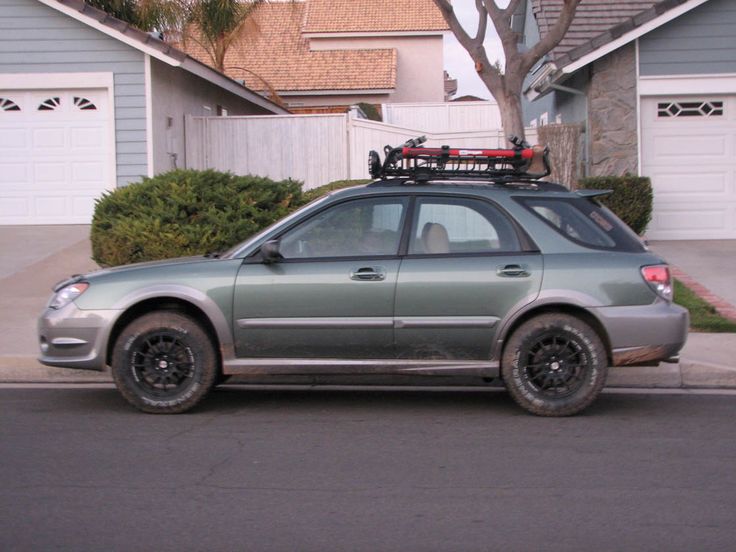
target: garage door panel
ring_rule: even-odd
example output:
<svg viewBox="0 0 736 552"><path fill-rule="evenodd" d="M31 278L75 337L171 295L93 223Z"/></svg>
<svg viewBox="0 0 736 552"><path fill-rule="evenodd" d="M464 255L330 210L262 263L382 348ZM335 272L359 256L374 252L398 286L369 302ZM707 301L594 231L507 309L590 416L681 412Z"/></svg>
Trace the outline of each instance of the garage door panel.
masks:
<svg viewBox="0 0 736 552"><path fill-rule="evenodd" d="M661 194L665 194L669 197L679 198L686 201L701 200L704 193L711 194L723 194L725 200L731 193L731 185L734 173L724 171L703 173L695 177L691 174L680 172L666 172L672 168L665 165L666 169L657 170L657 191Z"/></svg>
<svg viewBox="0 0 736 552"><path fill-rule="evenodd" d="M35 163L33 172L34 176L33 180L26 189L42 191L47 189L49 185L63 189L69 180L67 174L66 165L63 161L58 163Z"/></svg>
<svg viewBox="0 0 736 552"><path fill-rule="evenodd" d="M689 156L697 156L702 159L713 157L721 158L725 156L729 150L729 138L723 135L717 136L701 133L689 133L685 136L674 136L663 133L654 133L653 138L653 153L657 159L686 163Z"/></svg>
<svg viewBox="0 0 736 552"><path fill-rule="evenodd" d="M0 191L9 191L20 183L28 181L29 169L28 165L24 163L2 163L0 166L3 170L0 170Z"/></svg>
<svg viewBox="0 0 736 552"><path fill-rule="evenodd" d="M24 150L28 148L30 141L28 129L16 128L4 128L0 127L0 147L4 152Z"/></svg>
<svg viewBox="0 0 736 552"><path fill-rule="evenodd" d="M0 98L10 97L20 109L10 112L0 110L0 224L69 224L90 223L95 201L104 191L114 188L113 169L114 157L106 90L53 90L48 91L0 91Z"/></svg>
<svg viewBox="0 0 736 552"><path fill-rule="evenodd" d="M103 133L103 129L99 127L85 128L77 128L71 129L70 138L70 146L73 151L82 150L86 150L87 153L92 153L88 150L100 151L104 150L105 137Z"/></svg>
<svg viewBox="0 0 736 552"><path fill-rule="evenodd" d="M704 206L696 209L691 209L684 205L679 208L670 207L661 209L656 216L659 228L663 231L678 231L683 229L683 220L687 219L688 223L688 228L692 230L712 230L717 231L726 227L729 214L729 210L717 207L708 208Z"/></svg>
<svg viewBox="0 0 736 552"><path fill-rule="evenodd" d="M98 162L83 162L81 163L73 163L71 167L72 180L75 184L75 188L82 187L97 187L100 180L104 177L105 169L103 164Z"/></svg>
<svg viewBox="0 0 736 552"><path fill-rule="evenodd" d="M20 220L21 218L30 216L31 212L30 205L30 201L27 197L7 196L5 197L0 197L0 218L11 220Z"/></svg>

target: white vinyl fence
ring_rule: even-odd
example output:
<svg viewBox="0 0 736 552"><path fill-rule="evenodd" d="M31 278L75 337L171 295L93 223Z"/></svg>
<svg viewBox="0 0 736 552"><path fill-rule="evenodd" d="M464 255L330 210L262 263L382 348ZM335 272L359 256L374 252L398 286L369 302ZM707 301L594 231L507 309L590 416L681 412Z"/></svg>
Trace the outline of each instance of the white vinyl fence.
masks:
<svg viewBox="0 0 736 552"><path fill-rule="evenodd" d="M423 129L427 132L435 133L476 131L480 130L497 129L502 127L500 111L495 101L471 101L467 102L419 103L391 103L382 105L383 121L389 124L410 128Z"/></svg>
<svg viewBox="0 0 736 552"><path fill-rule="evenodd" d="M196 169L209 168L241 174L253 174L279 180L287 178L303 181L307 190L333 181L345 179L369 178L367 160L369 150L378 150L382 157L384 145L397 146L409 139L425 134L428 139L427 146L440 146L446 144L463 147L484 148L504 147L508 145L501 130L446 133L432 133L361 119L352 118L347 114L331 115L303 115L224 117L188 117L186 121L186 167ZM534 142L537 132L533 129L527 129L527 140Z"/></svg>

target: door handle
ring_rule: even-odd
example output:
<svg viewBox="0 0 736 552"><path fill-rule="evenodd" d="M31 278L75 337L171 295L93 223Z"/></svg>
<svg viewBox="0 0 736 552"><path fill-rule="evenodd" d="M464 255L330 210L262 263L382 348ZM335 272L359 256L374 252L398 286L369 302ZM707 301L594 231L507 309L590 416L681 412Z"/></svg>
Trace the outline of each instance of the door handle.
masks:
<svg viewBox="0 0 736 552"><path fill-rule="evenodd" d="M384 267L361 267L350 272L350 277L352 280L363 281L380 281L385 280L386 274Z"/></svg>
<svg viewBox="0 0 736 552"><path fill-rule="evenodd" d="M497 275L503 277L525 277L530 275L529 271L527 270L525 265L513 264L498 267L497 271Z"/></svg>

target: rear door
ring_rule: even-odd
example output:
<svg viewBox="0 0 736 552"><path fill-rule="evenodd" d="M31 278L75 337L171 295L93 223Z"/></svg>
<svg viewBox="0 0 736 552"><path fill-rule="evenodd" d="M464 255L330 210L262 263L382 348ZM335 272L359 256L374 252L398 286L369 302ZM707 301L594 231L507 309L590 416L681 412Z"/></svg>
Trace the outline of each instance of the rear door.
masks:
<svg viewBox="0 0 736 552"><path fill-rule="evenodd" d="M500 208L485 200L469 197L418 196L414 206L407 254L402 262L396 289L395 334L398 356L409 359L489 360L498 322L508 313L534 300L540 289L543 268L541 254L537 251L529 251L515 226Z"/></svg>

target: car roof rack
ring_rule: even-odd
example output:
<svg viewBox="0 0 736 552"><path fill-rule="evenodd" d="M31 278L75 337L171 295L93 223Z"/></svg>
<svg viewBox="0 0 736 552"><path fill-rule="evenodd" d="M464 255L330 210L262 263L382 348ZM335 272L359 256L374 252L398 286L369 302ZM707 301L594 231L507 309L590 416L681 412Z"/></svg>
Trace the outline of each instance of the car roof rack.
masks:
<svg viewBox="0 0 736 552"><path fill-rule="evenodd" d="M437 148L425 148L422 144L427 141L426 136L421 136L396 147L384 146L385 161L381 163L379 154L375 151L369 152L369 170L372 177L377 179L389 177L404 178L418 182L455 179L482 181L497 183L532 182L551 173L548 157L548 147L532 146L516 137L509 138L515 147L511 149L486 149L441 147Z"/></svg>

